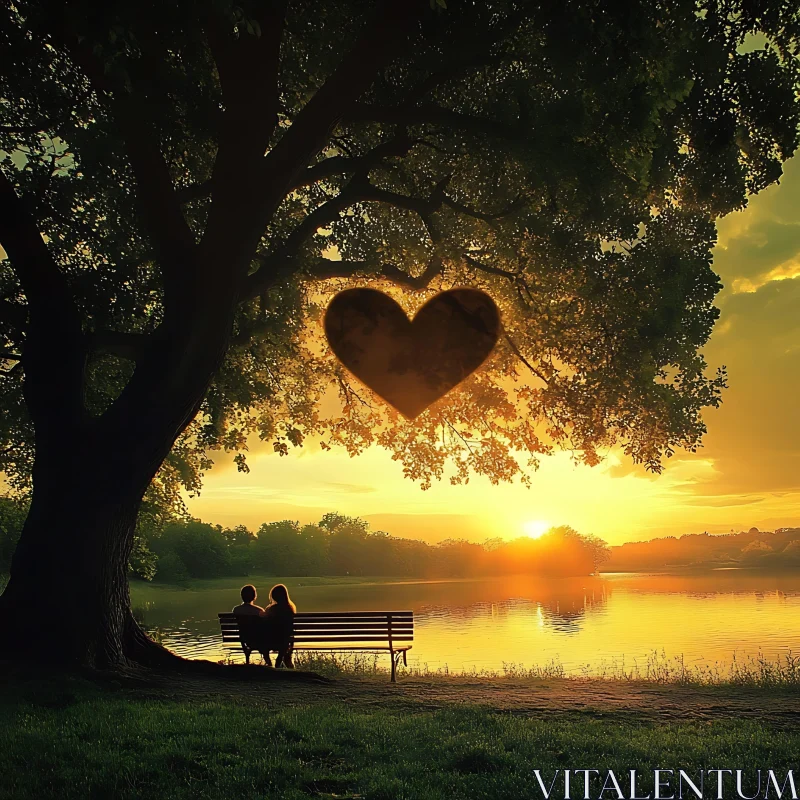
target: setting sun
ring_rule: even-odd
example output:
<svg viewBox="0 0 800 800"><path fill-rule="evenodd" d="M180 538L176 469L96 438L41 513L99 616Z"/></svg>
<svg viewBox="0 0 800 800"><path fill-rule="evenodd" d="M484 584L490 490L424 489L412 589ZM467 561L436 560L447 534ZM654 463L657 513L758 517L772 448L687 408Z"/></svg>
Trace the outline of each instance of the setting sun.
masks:
<svg viewBox="0 0 800 800"><path fill-rule="evenodd" d="M545 520L533 520L525 523L523 527L526 535L532 538L539 538L551 527L551 523Z"/></svg>

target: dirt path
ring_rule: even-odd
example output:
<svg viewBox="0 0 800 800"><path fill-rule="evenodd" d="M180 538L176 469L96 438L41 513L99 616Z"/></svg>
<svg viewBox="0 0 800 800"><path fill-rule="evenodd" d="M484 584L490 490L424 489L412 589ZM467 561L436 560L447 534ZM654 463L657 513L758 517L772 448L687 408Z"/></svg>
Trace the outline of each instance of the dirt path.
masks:
<svg viewBox="0 0 800 800"><path fill-rule="evenodd" d="M561 713L671 721L735 719L750 718L781 727L800 726L800 691L796 688L766 689L755 687L661 685L647 682L553 679L477 679L465 677L431 678L402 678L396 685L380 678L361 679L340 676L327 684L308 685L285 681L246 682L168 675L152 675L145 680L126 681L122 690L141 697L205 700L226 700L269 707L340 703L366 710L379 708L415 712L429 711L457 704L476 704L501 712L540 717Z"/></svg>

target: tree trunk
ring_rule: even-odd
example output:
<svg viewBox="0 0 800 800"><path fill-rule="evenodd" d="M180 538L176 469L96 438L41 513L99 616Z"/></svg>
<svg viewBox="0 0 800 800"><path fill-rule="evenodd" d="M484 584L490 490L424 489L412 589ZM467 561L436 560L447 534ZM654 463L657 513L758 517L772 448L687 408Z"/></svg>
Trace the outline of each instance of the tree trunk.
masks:
<svg viewBox="0 0 800 800"><path fill-rule="evenodd" d="M0 600L0 659L40 658L49 662L107 668L136 663L173 663L181 660L147 638L131 615L127 568L138 512L145 491L176 440L197 413L208 386L227 349L234 306L231 298L223 298L214 314L206 314L201 325L174 326L169 336L137 362L136 373L111 407L101 417L63 413L56 387L38 384L26 373L29 408L46 392L56 402L40 403L34 418L36 435L31 507L12 561L9 582Z"/></svg>
<svg viewBox="0 0 800 800"><path fill-rule="evenodd" d="M114 481L115 463L129 455L116 448L112 458L102 451L88 452L84 446L75 450L64 449L61 460L38 455L31 508L11 564L10 581L0 600L0 657L11 659L40 658L44 661L104 668L155 658L159 649L141 631L131 615L127 571L137 514L143 492L142 486L123 480ZM105 446L114 449L114 441Z"/></svg>

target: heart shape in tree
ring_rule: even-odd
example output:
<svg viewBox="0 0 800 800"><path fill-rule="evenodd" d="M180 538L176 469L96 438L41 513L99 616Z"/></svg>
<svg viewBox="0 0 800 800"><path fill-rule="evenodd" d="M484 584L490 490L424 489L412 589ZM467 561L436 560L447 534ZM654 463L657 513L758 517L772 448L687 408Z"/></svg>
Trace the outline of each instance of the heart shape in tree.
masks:
<svg viewBox="0 0 800 800"><path fill-rule="evenodd" d="M325 314L324 329L333 352L351 373L411 421L455 387L484 363L494 348L500 333L500 313L494 301L482 291L466 288L445 291L429 300L417 313L412 322L394 300L382 292L366 288L344 290L334 297Z"/></svg>

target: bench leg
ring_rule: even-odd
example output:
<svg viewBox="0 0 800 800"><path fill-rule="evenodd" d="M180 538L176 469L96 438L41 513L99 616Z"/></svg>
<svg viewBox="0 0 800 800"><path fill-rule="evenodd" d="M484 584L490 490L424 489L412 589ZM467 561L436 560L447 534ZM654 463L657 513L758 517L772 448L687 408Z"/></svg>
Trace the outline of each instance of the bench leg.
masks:
<svg viewBox="0 0 800 800"><path fill-rule="evenodd" d="M250 662L250 655L251 651L247 648L243 648L243 651L245 655L246 663L248 666Z"/></svg>
<svg viewBox="0 0 800 800"><path fill-rule="evenodd" d="M405 665L405 651L398 652L390 651L391 663L391 682L396 682L396 671L401 657L402 655Z"/></svg>

